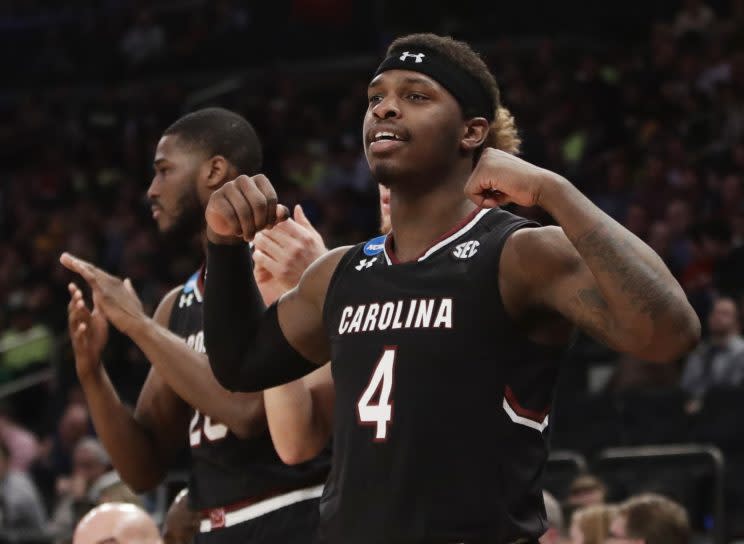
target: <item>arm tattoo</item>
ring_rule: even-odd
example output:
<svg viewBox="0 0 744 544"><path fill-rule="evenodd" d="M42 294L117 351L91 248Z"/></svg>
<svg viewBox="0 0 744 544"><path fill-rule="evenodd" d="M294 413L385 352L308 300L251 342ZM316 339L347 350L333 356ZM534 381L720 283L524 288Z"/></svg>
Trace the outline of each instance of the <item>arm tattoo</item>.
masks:
<svg viewBox="0 0 744 544"><path fill-rule="evenodd" d="M673 294L660 279L655 271L629 248L630 242L619 239L603 225L579 237L574 245L586 261L594 261L617 283L619 290L627 296L627 301L642 314L647 314L654 322L664 316L674 301Z"/></svg>

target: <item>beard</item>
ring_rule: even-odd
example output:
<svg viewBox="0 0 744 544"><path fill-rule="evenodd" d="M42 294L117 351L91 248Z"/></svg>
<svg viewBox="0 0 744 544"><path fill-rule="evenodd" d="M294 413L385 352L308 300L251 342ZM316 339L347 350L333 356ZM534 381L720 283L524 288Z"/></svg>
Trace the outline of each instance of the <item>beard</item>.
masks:
<svg viewBox="0 0 744 544"><path fill-rule="evenodd" d="M204 215L204 211L199 200L195 185L180 195L172 223L165 229L161 230L161 235L166 242L171 243L177 243L190 242L205 229L206 224Z"/></svg>

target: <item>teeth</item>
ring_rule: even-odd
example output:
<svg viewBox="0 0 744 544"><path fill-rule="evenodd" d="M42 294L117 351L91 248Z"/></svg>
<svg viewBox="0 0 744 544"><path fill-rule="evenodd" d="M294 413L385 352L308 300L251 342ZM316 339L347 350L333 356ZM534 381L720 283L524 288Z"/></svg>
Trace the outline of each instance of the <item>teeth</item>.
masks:
<svg viewBox="0 0 744 544"><path fill-rule="evenodd" d="M382 131L375 133L374 138L375 141L379 141L381 139L386 138L393 139L397 140L398 138L394 133L385 131Z"/></svg>

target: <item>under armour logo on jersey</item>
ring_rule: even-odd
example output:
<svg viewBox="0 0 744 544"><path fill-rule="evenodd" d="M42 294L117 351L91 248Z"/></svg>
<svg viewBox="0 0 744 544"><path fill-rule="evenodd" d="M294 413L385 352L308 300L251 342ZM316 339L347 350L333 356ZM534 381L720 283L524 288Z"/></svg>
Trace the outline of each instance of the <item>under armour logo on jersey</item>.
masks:
<svg viewBox="0 0 744 544"><path fill-rule="evenodd" d="M425 54L424 53L420 53L414 54L407 51L406 51L402 53L402 54L399 58L399 60L404 61L408 58L415 58L415 63L422 63L425 56Z"/></svg>
<svg viewBox="0 0 744 544"><path fill-rule="evenodd" d="M193 302L194 295L195 294L191 293L185 294L185 293L181 295L179 302L179 308L189 307L191 306Z"/></svg>
<svg viewBox="0 0 744 544"><path fill-rule="evenodd" d="M377 261L377 257L375 257L371 259L361 259L359 263L355 268L358 271L369 268L373 265L373 263Z"/></svg>
<svg viewBox="0 0 744 544"><path fill-rule="evenodd" d="M454 249L452 253L454 257L464 260L473 257L477 253L480 243L476 240L472 240L457 245Z"/></svg>

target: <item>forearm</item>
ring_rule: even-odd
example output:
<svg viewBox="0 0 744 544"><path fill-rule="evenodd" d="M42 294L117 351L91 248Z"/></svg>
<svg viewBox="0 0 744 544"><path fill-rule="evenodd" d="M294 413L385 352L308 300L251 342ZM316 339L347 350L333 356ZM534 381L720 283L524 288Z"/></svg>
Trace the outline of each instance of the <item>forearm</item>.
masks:
<svg viewBox="0 0 744 544"><path fill-rule="evenodd" d="M593 299L598 308L607 313L615 327L614 336L626 339L634 345L641 345L652 358L657 345L661 352L665 346L683 341L689 344L689 338L697 337L696 329L699 325L681 287L658 255L642 241L603 212L566 180L554 180L541 198L540 204L559 224L595 278L599 292L580 294L586 300Z"/></svg>
<svg viewBox="0 0 744 544"><path fill-rule="evenodd" d="M268 424L274 446L282 461L288 464L295 464L306 461L318 455L328 441L331 430L324 423L314 405L312 394L303 380L297 380L275 388L267 389L264 393L264 399Z"/></svg>
<svg viewBox="0 0 744 544"><path fill-rule="evenodd" d="M265 419L262 393L240 394L229 392L218 383L210 367L207 356L192 349L178 336L148 318L143 318L131 331L130 336L164 380L185 402L202 413L224 424L239 438L248 438L265 429Z"/></svg>
<svg viewBox="0 0 744 544"><path fill-rule="evenodd" d="M246 245L220 245L209 243L207 255L207 275L204 302L204 333L210 365L217 380L224 386L234 391L240 385L243 361L253 342L264 310L264 305L253 276L250 256Z"/></svg>
<svg viewBox="0 0 744 544"><path fill-rule="evenodd" d="M251 269L250 258L245 249L238 246L219 246L209 243L207 275L204 304L204 332L209 362L215 377L222 386L232 391L259 391L294 380L318 368L299 354L288 342L279 324L276 305L265 312L261 296L256 286Z"/></svg>
<svg viewBox="0 0 744 544"><path fill-rule="evenodd" d="M97 434L104 447L109 454L113 465L123 479L133 490L140 492L152 489L160 482L165 473L165 467L149 431L136 420L131 412L120 400L107 374L101 365L97 373L83 377L80 380Z"/></svg>

